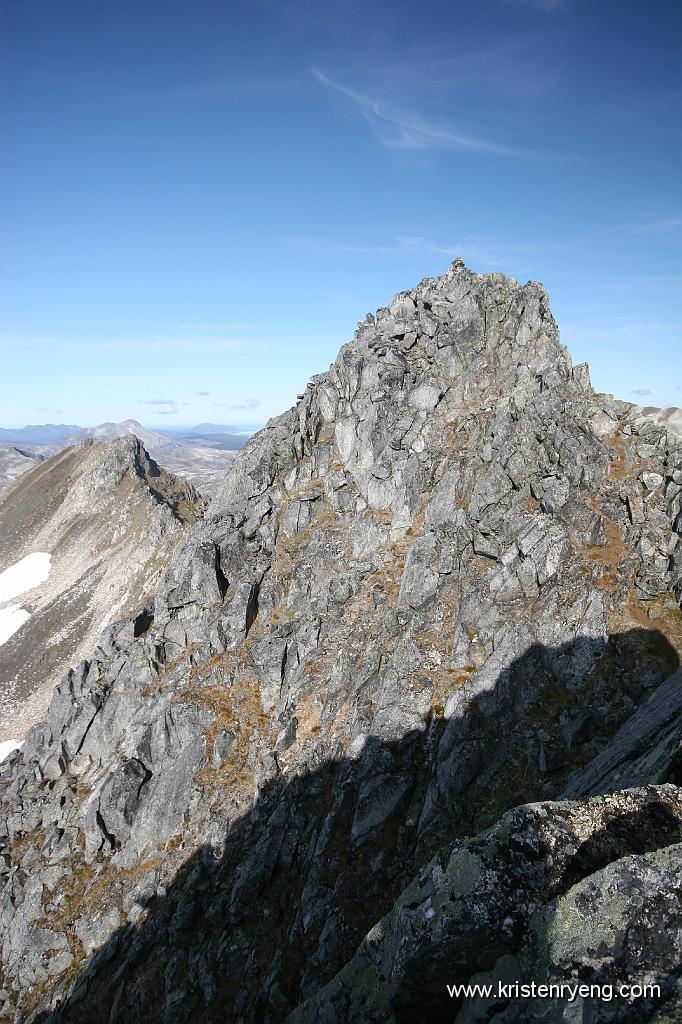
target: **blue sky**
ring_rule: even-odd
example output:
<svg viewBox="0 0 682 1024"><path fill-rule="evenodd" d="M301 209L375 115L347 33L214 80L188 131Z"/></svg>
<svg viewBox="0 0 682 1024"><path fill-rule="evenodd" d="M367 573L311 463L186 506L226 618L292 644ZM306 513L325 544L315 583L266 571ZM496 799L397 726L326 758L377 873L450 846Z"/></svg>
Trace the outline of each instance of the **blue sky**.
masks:
<svg viewBox="0 0 682 1024"><path fill-rule="evenodd" d="M542 280L574 361L589 361L595 386L632 401L682 405L682 9L676 0L490 0L410 3L307 0L60 2L2 3L0 254L0 425L47 421L89 423L131 416L156 426L206 421L252 425L288 408L311 375L327 368L362 316L423 277L442 273L457 254L473 269Z"/></svg>

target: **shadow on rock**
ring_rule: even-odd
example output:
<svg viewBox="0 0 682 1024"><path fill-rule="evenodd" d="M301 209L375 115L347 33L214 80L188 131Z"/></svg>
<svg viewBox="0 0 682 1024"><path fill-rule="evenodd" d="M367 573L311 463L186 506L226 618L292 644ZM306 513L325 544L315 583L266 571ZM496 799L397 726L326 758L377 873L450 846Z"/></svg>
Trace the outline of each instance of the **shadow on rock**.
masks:
<svg viewBox="0 0 682 1024"><path fill-rule="evenodd" d="M75 984L59 1006L29 1018L51 1024L185 1024L189 1021L254 1024L284 1021L292 1010L314 995L352 959L360 941L434 855L449 856L452 846L490 826L511 806L558 797L570 776L598 754L650 693L677 668L680 659L658 631L634 630L603 642L583 637L556 649L534 646L501 673L492 689L472 694L447 721L434 716L423 729L391 742L369 736L357 756L328 761L292 778L281 773L262 787L250 811L231 823L226 835L194 851L170 884L159 888L152 871L131 885L128 871L127 921L81 969ZM567 885L619 857L679 841L679 822L654 802L635 823L616 817L599 833L566 853L565 881ZM494 954L490 935L471 936ZM430 1012L452 1013L452 1004L432 1004ZM542 848L538 870L551 854Z"/></svg>

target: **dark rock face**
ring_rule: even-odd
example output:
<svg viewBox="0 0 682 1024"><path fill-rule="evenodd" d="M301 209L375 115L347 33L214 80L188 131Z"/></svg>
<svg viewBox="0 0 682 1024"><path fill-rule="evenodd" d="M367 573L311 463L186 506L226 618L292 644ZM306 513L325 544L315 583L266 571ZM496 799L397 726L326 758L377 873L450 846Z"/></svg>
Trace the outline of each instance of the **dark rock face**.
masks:
<svg viewBox="0 0 682 1024"><path fill-rule="evenodd" d="M659 1004L585 1004L592 1020L653 1020L658 1009L677 1007L680 791L679 687L680 622L682 449L678 440L622 403L593 394L586 367L571 368L540 285L474 274L456 263L441 279L425 281L364 321L328 373L314 378L294 409L269 423L240 453L202 521L191 527L143 616L109 630L91 659L72 670L56 688L47 718L0 770L5 845L0 866L4 1011L8 1020L65 1022L298 1021L528 1020L550 1010L561 1021L568 1005L452 1003L443 986L507 970L542 979L619 973L664 979ZM658 913L669 942L665 952L654 922Z"/></svg>
<svg viewBox="0 0 682 1024"><path fill-rule="evenodd" d="M401 895L390 913L370 931L352 960L329 985L289 1016L291 1023L364 1022L478 1021L649 1020L663 1003L678 1010L681 996L679 950L674 940L682 923L682 881L679 870L682 834L682 795L675 785L630 790L581 802L531 804L508 813L489 831L433 859ZM584 982L607 989L606 1000L582 994L571 1005L567 998L517 1000L510 995L510 983L561 985L576 990ZM608 997L621 986L655 980L661 992L632 1003ZM490 985L491 994L474 999L449 994L448 984Z"/></svg>

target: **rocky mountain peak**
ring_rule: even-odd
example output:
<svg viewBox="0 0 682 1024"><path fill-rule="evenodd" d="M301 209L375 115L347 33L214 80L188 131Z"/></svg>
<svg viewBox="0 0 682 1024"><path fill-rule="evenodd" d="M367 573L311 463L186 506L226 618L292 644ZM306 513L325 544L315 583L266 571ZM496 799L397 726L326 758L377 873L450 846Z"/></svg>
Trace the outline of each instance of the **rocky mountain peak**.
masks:
<svg viewBox="0 0 682 1024"><path fill-rule="evenodd" d="M441 278L424 280L413 291L398 293L389 305L368 316L358 327L353 344L342 349L336 365L357 358L379 363L380 382L391 385L398 379L397 370L404 365L406 372L423 377L432 374L434 389L449 391L449 404L483 397L496 385L510 391L518 381L553 371L566 378L571 368L570 359L560 344L556 325L549 311L545 292L541 285L531 282L523 286L501 274L477 275L456 261ZM432 393L423 388L416 400L422 399L428 412L427 396ZM378 384L367 378L362 383Z"/></svg>
<svg viewBox="0 0 682 1024"><path fill-rule="evenodd" d="M164 446L169 443L167 438L162 434L144 427L135 419L127 419L120 422L104 422L88 429L79 428L66 439L67 443L74 444L84 440L93 440L101 442L106 442L119 438L133 435L141 440L147 447Z"/></svg>
<svg viewBox="0 0 682 1024"><path fill-rule="evenodd" d="M156 588L153 607L107 631L96 650L57 685L47 717L0 769L0 797L6 837L1 912L8 929L3 951L7 1014L19 1020L308 1022L450 1020L444 982L493 971L498 956L533 958L560 977L564 938L579 970L622 970L630 980L663 963L652 931L631 942L629 929L679 841L680 651L682 442L629 407L592 391L586 367L571 367L541 285L470 272L457 260L440 279L427 279L363 320L328 372L313 377L294 408L271 421L237 456L203 518L191 525ZM609 889L624 884L614 866L625 853L644 858L663 850L658 861L633 861L631 911L619 904L618 937L609 945L578 931L570 899L562 911L568 923L552 945L536 922L577 884L592 885L594 913L608 920ZM655 822L653 848L636 844L641 822ZM679 883L671 874L665 888L671 922ZM476 914L453 904L454 893L471 894ZM626 798L613 794L622 776L637 790ZM676 977L667 960L661 968L675 996ZM617 817L617 842L599 838ZM539 800L539 810L512 809Z"/></svg>
<svg viewBox="0 0 682 1024"><path fill-rule="evenodd" d="M203 510L204 502L197 494L192 485L162 468L148 453L141 439L133 432L116 437L106 444L96 438L86 438L77 446L89 455L87 472L80 477L78 492L71 487L70 497L78 496L87 506L89 511L93 511L111 499L112 492L127 478L142 486L161 505L166 505L180 520L189 521L196 519Z"/></svg>

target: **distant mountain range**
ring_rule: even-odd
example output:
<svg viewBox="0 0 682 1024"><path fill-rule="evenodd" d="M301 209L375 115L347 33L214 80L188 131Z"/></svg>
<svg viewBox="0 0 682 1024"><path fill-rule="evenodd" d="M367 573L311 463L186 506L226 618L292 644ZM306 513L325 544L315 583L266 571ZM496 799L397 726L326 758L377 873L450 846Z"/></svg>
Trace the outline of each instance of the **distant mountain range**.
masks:
<svg viewBox="0 0 682 1024"><path fill-rule="evenodd" d="M240 429L232 425L219 424L208 422L203 422L193 427L172 428L161 430L162 433L174 434L179 432L191 434L219 433L224 434L233 434L240 437L251 434L251 430Z"/></svg>
<svg viewBox="0 0 682 1024"><path fill-rule="evenodd" d="M180 443L197 445L227 451L236 451L242 448L249 438L249 434L237 434L223 432L223 428L219 427L202 430L197 427L186 431L164 432L167 439ZM212 426L206 423L205 428Z"/></svg>
<svg viewBox="0 0 682 1024"><path fill-rule="evenodd" d="M13 445L18 444L54 444L62 441L75 433L85 429L76 425L62 424L42 424L40 425L29 425L19 428L0 428L0 443Z"/></svg>
<svg viewBox="0 0 682 1024"><path fill-rule="evenodd" d="M88 438L106 441L122 436L133 434L141 439L146 445L160 445L172 441L180 442L189 438L195 445L200 437L204 441L212 440L205 446L229 450L238 450L246 443L251 431L241 431L234 426L209 423L202 423L195 426L155 431L146 428L135 419L127 419L120 422L107 422L88 428L72 424L53 424L29 425L19 428L0 428L0 444L19 445L69 445Z"/></svg>
<svg viewBox="0 0 682 1024"><path fill-rule="evenodd" d="M91 439L104 442L113 440L119 437L131 435L137 436L146 447L169 444L169 440L166 436L144 427L137 421L133 419L128 419L118 423L114 422L105 422L90 428L76 428L73 433L65 438L65 444L74 444L86 439Z"/></svg>

